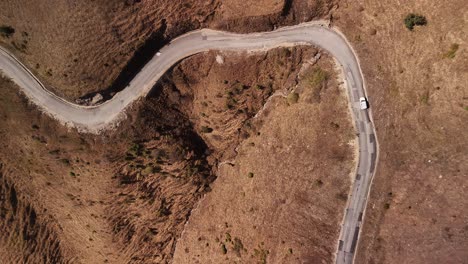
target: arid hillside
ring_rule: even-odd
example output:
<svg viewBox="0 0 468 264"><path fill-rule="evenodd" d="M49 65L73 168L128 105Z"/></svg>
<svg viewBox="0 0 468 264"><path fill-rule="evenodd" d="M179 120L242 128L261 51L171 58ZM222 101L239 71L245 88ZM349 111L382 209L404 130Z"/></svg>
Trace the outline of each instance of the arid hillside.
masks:
<svg viewBox="0 0 468 264"><path fill-rule="evenodd" d="M369 200L362 238L358 248L357 263L465 263L468 259L468 194L467 190L468 160L468 134L465 127L468 122L468 59L467 50L468 26L466 0L450 1L413 1L397 3L393 1L342 1L333 16L335 24L345 32L359 55L363 69L380 145L379 164ZM407 29L403 21L410 12L426 16L427 25L415 27L413 31Z"/></svg>
<svg viewBox="0 0 468 264"><path fill-rule="evenodd" d="M298 73L318 50L302 47L259 54L207 53L184 60L165 75L149 97L138 102L117 131L97 136L86 135L67 130L28 104L13 82L0 78L0 201L0 263L29 263L168 263L173 258L182 263L205 262L272 263L331 262L342 212L352 159L352 149L342 91L328 60L323 59L309 69L321 68L327 72L311 90L303 89L306 72ZM380 146L380 155L356 258L356 263L464 263L468 258L468 203L466 177L468 173L468 136L465 127L468 122L468 57L467 53L468 13L465 0L439 1L419 0L414 2L330 0L193 1L136 0L56 1L0 1L0 43L16 54L53 92L70 100L88 98L98 92L109 97L124 86L164 43L189 30L205 27L241 32L263 31L318 18L329 18L349 38L361 61ZM403 20L410 12L425 16L428 24L408 30ZM278 96L255 118L272 94L282 91L286 98ZM264 166L265 162L276 165L277 169ZM337 172L320 178L327 171ZM333 140L324 142L332 134Z"/></svg>
<svg viewBox="0 0 468 264"><path fill-rule="evenodd" d="M355 164L355 131L351 124L345 87L339 85L340 81L335 73L333 61L324 53L317 62L313 59L302 67L298 78L290 78L256 117L245 123L241 135L244 139L235 149L236 155L219 166L218 178L212 185L212 189L194 210L176 247L173 263L332 263ZM216 134L207 136L208 143L221 136L215 129ZM261 71L262 67L249 68L245 71Z"/></svg>
<svg viewBox="0 0 468 264"><path fill-rule="evenodd" d="M195 56L183 61L166 74L150 96L136 104L118 130L97 136L82 134L67 130L28 104L14 84L6 79L1 79L0 132L5 137L0 143L1 182L0 225L1 230L0 263L37 263L44 259L49 263L168 263L172 258L178 240L193 209L201 197L213 188L212 184L218 175L218 166L223 162L230 162L238 156L238 145L251 151L263 145L261 134L268 135L268 121L252 120L274 92L289 93L293 88L299 97L277 97L261 115L268 116L268 111L278 108L274 115L281 116L282 109L291 111L287 119L274 119L286 127L298 127L296 147L304 140L310 140L311 153L290 152L291 161L296 154L301 161L317 151L326 153L330 160L339 159L334 173L312 180L303 178L303 171L294 174L309 184L317 200L337 208L337 215L317 204L322 216L314 220L332 240L322 241L320 232L309 232L310 238L321 242L316 255L330 260L349 184L348 176L352 167L353 151L347 143L353 138L346 112L346 103L342 87L338 88L330 61L324 58L315 64L317 49L299 47L254 54L224 53L212 52ZM328 119L326 114L342 113L325 127L337 138L327 144L335 147L326 150L311 147L321 144L320 132L314 129L316 136L307 135L313 129L296 126L305 116L295 116L308 110L317 112L317 118ZM299 237L289 233L287 240L295 252L293 259L301 259L304 251ZM319 115L319 109L325 108L325 101L336 101L339 97L340 103ZM299 223L293 227L298 234L306 232L308 226ZM266 176L260 170L255 172L254 179L259 180ZM261 231L263 235L275 235L273 228ZM284 130L284 138L277 147L289 143ZM325 167L310 168L318 174ZM220 181L220 190L230 186ZM333 223L326 216L334 215ZM252 195L252 205L258 200ZM315 117L309 117L309 122L314 122ZM304 81L298 82L298 73L301 77ZM238 208L235 214L239 214L243 208ZM243 180L253 180L246 176ZM282 173L278 179L287 175Z"/></svg>
<svg viewBox="0 0 468 264"><path fill-rule="evenodd" d="M333 5L332 0L322 1L301 0L247 1L232 0L226 1L208 0L210 1L136 0L59 1L43 0L40 4L32 0L21 1L8 0L0 2L0 26L11 26L15 32L8 37L0 35L0 42L23 60L47 85L50 90L73 101L80 97L89 97L98 92L104 92L105 98L122 88L154 54L163 44L187 31L208 27L243 32L270 30L276 25L294 24L314 18L325 17Z"/></svg>

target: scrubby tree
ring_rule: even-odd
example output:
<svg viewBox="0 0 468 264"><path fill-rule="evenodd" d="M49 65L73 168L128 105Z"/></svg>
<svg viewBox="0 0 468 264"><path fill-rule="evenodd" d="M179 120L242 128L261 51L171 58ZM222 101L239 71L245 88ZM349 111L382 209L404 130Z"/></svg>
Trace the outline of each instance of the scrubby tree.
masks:
<svg viewBox="0 0 468 264"><path fill-rule="evenodd" d="M2 25L1 27L0 25L0 35L3 37L7 37L7 38L14 34L15 30L13 27L9 26Z"/></svg>
<svg viewBox="0 0 468 264"><path fill-rule="evenodd" d="M427 24L427 21L425 17L421 15L410 13L412 14L408 14L404 20L405 25L411 32L414 28L414 26L422 26Z"/></svg>

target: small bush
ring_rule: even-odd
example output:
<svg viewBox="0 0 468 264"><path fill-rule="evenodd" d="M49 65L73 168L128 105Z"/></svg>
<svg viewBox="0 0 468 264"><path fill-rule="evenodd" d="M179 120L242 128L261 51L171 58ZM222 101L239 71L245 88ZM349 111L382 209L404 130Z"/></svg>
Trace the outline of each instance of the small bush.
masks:
<svg viewBox="0 0 468 264"><path fill-rule="evenodd" d="M227 99L226 97L226 102L225 107L230 110L234 109L236 104L237 104L237 100L231 96L230 95Z"/></svg>
<svg viewBox="0 0 468 264"><path fill-rule="evenodd" d="M226 233L226 235L225 233L226 237L225 241L227 242L231 242L232 240L230 233Z"/></svg>
<svg viewBox="0 0 468 264"><path fill-rule="evenodd" d="M312 73L307 80L312 87L321 84L321 83L329 78L328 72L327 72L320 68L315 68Z"/></svg>
<svg viewBox="0 0 468 264"><path fill-rule="evenodd" d="M430 95L428 91L425 92L425 93L421 95L419 99L421 103L425 105L429 105L429 99Z"/></svg>
<svg viewBox="0 0 468 264"><path fill-rule="evenodd" d="M422 26L427 24L427 21L425 17L421 15L410 13L412 14L408 14L404 20L404 23L407 28L411 31L414 29L414 26Z"/></svg>
<svg viewBox="0 0 468 264"><path fill-rule="evenodd" d="M291 105L297 103L299 99L299 94L294 92L290 93L287 97L287 101L289 105Z"/></svg>
<svg viewBox="0 0 468 264"><path fill-rule="evenodd" d="M257 84L253 87L255 87L255 89L259 90L263 90L265 87L261 85Z"/></svg>
<svg viewBox="0 0 468 264"><path fill-rule="evenodd" d="M291 55L291 50L289 48L285 47L283 48L281 48L279 52L280 57L290 57Z"/></svg>
<svg viewBox="0 0 468 264"><path fill-rule="evenodd" d="M144 168L142 172L141 172L143 176L146 176L150 174L154 173L154 168L151 166L146 166L148 167Z"/></svg>
<svg viewBox="0 0 468 264"><path fill-rule="evenodd" d="M459 44L458 44L455 43L450 46L450 50L444 54L444 57L451 59L455 58L455 55L459 48Z"/></svg>
<svg viewBox="0 0 468 264"><path fill-rule="evenodd" d="M341 192L337 194L337 197L339 200L346 201L348 200L348 195L345 193Z"/></svg>
<svg viewBox="0 0 468 264"><path fill-rule="evenodd" d="M0 35L3 37L9 38L10 37L15 33L15 29L13 27L9 26L2 25L1 27L0 25Z"/></svg>
<svg viewBox="0 0 468 264"><path fill-rule="evenodd" d="M323 186L323 184L324 184L322 180L319 179L317 180L316 181L317 186L320 186L318 187Z"/></svg>
<svg viewBox="0 0 468 264"><path fill-rule="evenodd" d="M248 173L248 178L253 178L254 176L255 175L251 172Z"/></svg>
<svg viewBox="0 0 468 264"><path fill-rule="evenodd" d="M160 205L158 211L159 216L162 217L169 216L171 213L170 209L170 205L166 202L165 198L163 198L160 203Z"/></svg>
<svg viewBox="0 0 468 264"><path fill-rule="evenodd" d="M205 126L202 126L201 128L201 132L204 133L209 133L213 132L213 129L209 127Z"/></svg>
<svg viewBox="0 0 468 264"><path fill-rule="evenodd" d="M246 250L245 249L244 246L242 242L239 238L235 237L233 241L233 250L239 258L241 256L241 252Z"/></svg>
<svg viewBox="0 0 468 264"><path fill-rule="evenodd" d="M266 264L267 262L267 256L269 255L269 251L259 247L259 249L254 249L254 256L258 258L257 263L262 264Z"/></svg>
<svg viewBox="0 0 468 264"><path fill-rule="evenodd" d="M227 249L225 245L226 244L221 244L221 250L223 254L227 254Z"/></svg>
<svg viewBox="0 0 468 264"><path fill-rule="evenodd" d="M138 143L134 143L129 149L128 151L129 155L128 153L127 155L140 156L144 153L143 152L144 149L142 145Z"/></svg>

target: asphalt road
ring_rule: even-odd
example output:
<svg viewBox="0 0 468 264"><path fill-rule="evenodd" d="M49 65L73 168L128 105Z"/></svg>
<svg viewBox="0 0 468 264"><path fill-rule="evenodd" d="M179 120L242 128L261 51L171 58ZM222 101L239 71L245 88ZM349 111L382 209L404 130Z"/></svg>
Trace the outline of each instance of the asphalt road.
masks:
<svg viewBox="0 0 468 264"><path fill-rule="evenodd" d="M359 134L359 160L356 175L346 209L339 240L337 246L336 263L352 263L357 245L361 225L372 178L375 170L377 159L377 145L374 126L371 119L369 110L359 110L359 97L366 95L362 73L358 60L350 45L339 31L330 28L322 21L281 28L271 32L248 34L236 34L205 29L188 33L175 39L168 45L161 49L161 56L154 56L134 78L127 87L117 94L111 99L97 106L82 106L71 103L49 92L33 74L18 60L11 54L5 50L0 48L0 70L17 84L31 101L44 111L63 123L87 132L96 133L116 123L130 104L141 97L146 96L162 75L173 65L182 59L194 54L210 50L264 50L282 46L303 45L312 45L317 46L329 52L339 63L344 71L351 103L353 120Z"/></svg>

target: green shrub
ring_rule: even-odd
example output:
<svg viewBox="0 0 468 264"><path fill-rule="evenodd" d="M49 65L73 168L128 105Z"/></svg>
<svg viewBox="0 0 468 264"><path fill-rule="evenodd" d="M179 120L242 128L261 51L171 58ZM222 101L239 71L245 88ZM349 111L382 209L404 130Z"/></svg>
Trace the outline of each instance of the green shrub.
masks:
<svg viewBox="0 0 468 264"><path fill-rule="evenodd" d="M414 29L414 26L422 26L427 24L427 21L425 17L421 15L411 13L409 14L408 14L404 20L404 23L407 28L411 31Z"/></svg>
<svg viewBox="0 0 468 264"><path fill-rule="evenodd" d="M230 109L230 110L234 109L236 104L237 104L237 100L231 96L230 96L226 98L226 103L225 105L226 109Z"/></svg>
<svg viewBox="0 0 468 264"><path fill-rule="evenodd" d="M209 133L213 132L213 129L209 127L205 126L202 126L201 128L201 132L204 133Z"/></svg>
<svg viewBox="0 0 468 264"><path fill-rule="evenodd" d="M144 168L142 172L140 173L144 176L146 176L150 174L154 173L154 168L151 166L146 166L148 167Z"/></svg>
<svg viewBox="0 0 468 264"><path fill-rule="evenodd" d="M253 87L255 87L255 89L259 90L263 90L265 87L261 85L257 84Z"/></svg>
<svg viewBox="0 0 468 264"><path fill-rule="evenodd" d="M0 35L3 37L9 38L11 36L15 33L15 29L13 27L9 26L2 25L1 27L0 25Z"/></svg>
<svg viewBox="0 0 468 264"><path fill-rule="evenodd" d="M227 249L225 245L226 244L221 244L221 250L223 254L227 254Z"/></svg>
<svg viewBox="0 0 468 264"><path fill-rule="evenodd" d="M129 154L135 156L141 156L143 153L144 148L141 144L137 143L134 143L129 149L127 156L129 156Z"/></svg>
<svg viewBox="0 0 468 264"><path fill-rule="evenodd" d="M421 103L425 105L429 105L429 98L430 96L429 91L426 91L425 93L421 95L419 99Z"/></svg>
<svg viewBox="0 0 468 264"><path fill-rule="evenodd" d="M459 44L458 44L455 43L450 46L450 50L444 54L444 57L451 59L453 59L454 58L456 53L459 48Z"/></svg>
<svg viewBox="0 0 468 264"><path fill-rule="evenodd" d="M315 68L310 75L306 77L306 80L311 89L317 86L329 78L329 77L328 73L320 68Z"/></svg>
<svg viewBox="0 0 468 264"><path fill-rule="evenodd" d="M239 258L241 256L241 252L246 250L245 249L244 246L242 242L239 238L235 237L233 241L233 250Z"/></svg>
<svg viewBox="0 0 468 264"><path fill-rule="evenodd" d="M299 99L299 94L294 92L290 93L287 97L287 101L289 105L291 105L297 103Z"/></svg>
<svg viewBox="0 0 468 264"><path fill-rule="evenodd" d="M258 258L257 263L262 264L266 264L267 262L267 256L269 255L269 251L264 249L259 246L259 249L254 249L254 256Z"/></svg>

